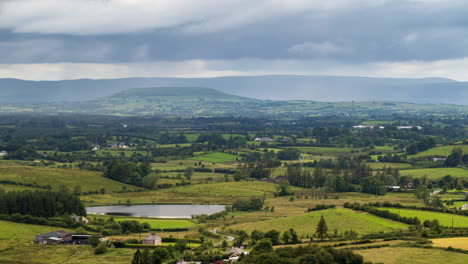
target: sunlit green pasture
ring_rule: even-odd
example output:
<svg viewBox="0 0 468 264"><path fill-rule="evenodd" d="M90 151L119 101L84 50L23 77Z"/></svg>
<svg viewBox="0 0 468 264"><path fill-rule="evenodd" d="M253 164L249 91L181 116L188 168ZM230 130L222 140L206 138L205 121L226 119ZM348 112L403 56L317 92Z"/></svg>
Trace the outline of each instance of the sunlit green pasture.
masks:
<svg viewBox="0 0 468 264"><path fill-rule="evenodd" d="M468 170L461 168L427 168L425 169L417 169L405 170L401 170L400 173L403 176L412 176L415 178L419 178L425 176L430 179L435 179L443 177L447 175L450 175L454 177L468 177Z"/></svg>
<svg viewBox="0 0 468 264"><path fill-rule="evenodd" d="M406 217L417 217L422 222L426 220L430 220L437 219L442 226L452 227L452 218L453 220L453 227L468 227L468 217L464 216L449 214L444 213L434 212L419 210L406 209L394 208L381 208L382 210L386 210L400 215Z"/></svg>

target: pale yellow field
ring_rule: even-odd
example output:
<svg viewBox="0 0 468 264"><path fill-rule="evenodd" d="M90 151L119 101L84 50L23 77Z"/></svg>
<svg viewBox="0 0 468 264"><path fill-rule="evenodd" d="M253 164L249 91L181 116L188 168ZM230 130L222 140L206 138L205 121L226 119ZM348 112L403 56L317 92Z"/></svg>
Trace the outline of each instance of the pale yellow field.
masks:
<svg viewBox="0 0 468 264"><path fill-rule="evenodd" d="M443 247L445 248L451 246L451 247L461 249L468 250L468 237L458 237L454 238L450 238L434 239L432 240L433 244L433 246L438 247Z"/></svg>

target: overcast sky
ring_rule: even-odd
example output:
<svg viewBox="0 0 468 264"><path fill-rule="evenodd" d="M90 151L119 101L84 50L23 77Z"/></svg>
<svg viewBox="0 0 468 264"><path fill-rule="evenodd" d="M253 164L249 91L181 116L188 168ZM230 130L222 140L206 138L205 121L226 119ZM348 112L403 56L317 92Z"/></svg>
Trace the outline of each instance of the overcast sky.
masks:
<svg viewBox="0 0 468 264"><path fill-rule="evenodd" d="M83 78L157 77L163 76L180 77L208 77L232 75L285 74L373 76L378 77L444 77L468 82L468 1L462 0L229 0L0 0L0 78L8 77L35 80L49 80Z"/></svg>

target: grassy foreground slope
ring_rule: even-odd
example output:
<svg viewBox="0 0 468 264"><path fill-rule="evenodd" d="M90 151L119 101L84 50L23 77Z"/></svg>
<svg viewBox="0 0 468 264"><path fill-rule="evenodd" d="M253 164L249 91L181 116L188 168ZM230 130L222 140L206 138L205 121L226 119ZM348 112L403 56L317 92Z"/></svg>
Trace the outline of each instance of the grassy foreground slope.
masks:
<svg viewBox="0 0 468 264"><path fill-rule="evenodd" d="M106 254L99 255L95 255L93 247L87 246L54 246L32 245L30 246L17 248L0 253L0 263L31 264L46 264L66 263L73 264L126 264L131 263L135 249L123 249L109 248Z"/></svg>
<svg viewBox="0 0 468 264"><path fill-rule="evenodd" d="M269 220L251 223L246 223L234 225L229 228L234 229L240 229L250 232L256 229L262 231L267 231L273 229L283 232L293 227L300 235L313 235L321 216L324 216L327 223L328 229L330 231L337 229L339 233L352 229L360 234L366 234L370 233L391 231L397 229L404 229L408 227L406 224L390 221L386 219L367 214L344 209L328 209L295 216L290 216Z"/></svg>
<svg viewBox="0 0 468 264"><path fill-rule="evenodd" d="M81 186L81 192L98 191L103 187L107 192L114 191L120 191L124 187L130 190L137 189L139 188L102 177L101 173L85 170L41 167L37 167L17 165L9 165L3 164L0 167L0 180L7 180L22 184L32 184L44 186L49 185L54 189L58 189L62 185L64 185L71 189L78 185Z"/></svg>

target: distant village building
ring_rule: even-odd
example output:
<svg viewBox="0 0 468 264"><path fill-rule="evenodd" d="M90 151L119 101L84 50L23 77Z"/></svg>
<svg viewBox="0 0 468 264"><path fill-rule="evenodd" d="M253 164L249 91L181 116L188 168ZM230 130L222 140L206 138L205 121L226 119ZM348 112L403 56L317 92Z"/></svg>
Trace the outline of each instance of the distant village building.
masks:
<svg viewBox="0 0 468 264"><path fill-rule="evenodd" d="M152 245L162 245L162 241L161 237L154 233L153 233L141 242L143 243L141 244Z"/></svg>
<svg viewBox="0 0 468 264"><path fill-rule="evenodd" d="M113 143L107 144L107 147L110 148L126 148L130 147L123 142L118 142L120 143Z"/></svg>
<svg viewBox="0 0 468 264"><path fill-rule="evenodd" d="M413 129L411 128L415 127L419 130L423 129L422 128L421 126L397 126L398 131L399 130L404 129Z"/></svg>
<svg viewBox="0 0 468 264"><path fill-rule="evenodd" d="M182 259L178 261L177 264L202 264L202 262L196 261L185 261Z"/></svg>
<svg viewBox="0 0 468 264"><path fill-rule="evenodd" d="M268 137L258 137L253 141L260 142L273 142L274 140Z"/></svg>
<svg viewBox="0 0 468 264"><path fill-rule="evenodd" d="M242 254L245 255L249 254L249 252L248 251L244 251L244 248L242 247L233 247L225 252L224 253L225 255L229 255L229 258L227 259L223 259L223 262L228 262L232 263L233 262L237 262Z"/></svg>
<svg viewBox="0 0 468 264"><path fill-rule="evenodd" d="M387 188L388 191L399 191L401 190L401 186L396 186L388 185Z"/></svg>
<svg viewBox="0 0 468 264"><path fill-rule="evenodd" d="M249 252L245 251L244 252L244 247L240 246L242 247L233 247L225 252L223 253L227 255L228 254L232 254L230 255L234 254L240 256L242 254L247 255L245 254L249 254Z"/></svg>
<svg viewBox="0 0 468 264"><path fill-rule="evenodd" d="M432 161L436 162L437 161L444 161L447 159L445 158L438 157L434 157L433 156Z"/></svg>
<svg viewBox="0 0 468 264"><path fill-rule="evenodd" d="M72 220L74 220L76 222L82 222L87 224L89 223L89 219L85 218L87 217L73 215L72 217L71 215Z"/></svg>
<svg viewBox="0 0 468 264"><path fill-rule="evenodd" d="M92 149L94 151L100 150L100 146L98 145L94 145Z"/></svg>
<svg viewBox="0 0 468 264"><path fill-rule="evenodd" d="M373 126L357 125L358 126L353 126L354 129L375 129L373 128L377 127L379 129L383 129L386 127L382 126L374 126L376 127Z"/></svg>
<svg viewBox="0 0 468 264"><path fill-rule="evenodd" d="M0 151L0 157L3 157L7 155L9 153L6 151Z"/></svg>

